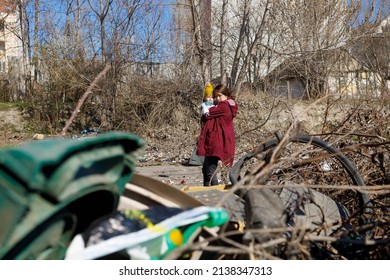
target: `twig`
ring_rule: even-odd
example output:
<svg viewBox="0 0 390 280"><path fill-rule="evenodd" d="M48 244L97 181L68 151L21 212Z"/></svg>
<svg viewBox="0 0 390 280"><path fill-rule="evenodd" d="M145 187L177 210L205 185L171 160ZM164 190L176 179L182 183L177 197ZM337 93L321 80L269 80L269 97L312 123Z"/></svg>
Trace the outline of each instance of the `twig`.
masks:
<svg viewBox="0 0 390 280"><path fill-rule="evenodd" d="M263 123L251 129L245 131L241 133L242 134L238 136L237 139L239 139L243 136L248 133L250 133L259 129L263 127L270 119L272 115L272 113L275 107L275 100L274 98L273 103L267 117L266 118L263 122Z"/></svg>
<svg viewBox="0 0 390 280"><path fill-rule="evenodd" d="M348 133L334 132L330 132L328 133L324 133L310 134L313 136L328 136L332 135L347 136L356 136L370 138L378 138L382 140L383 140L387 139L379 135L368 134L360 133L354 133L350 132ZM388 140L388 142L384 142L385 144L389 142Z"/></svg>
<svg viewBox="0 0 390 280"><path fill-rule="evenodd" d="M66 123L61 133L61 137L65 136L68 129L73 121L76 117L85 101L92 92L92 90L97 84L102 77L110 70L111 66L110 64L107 64L103 70L98 74L84 93L83 95L78 102L78 103L74 111L73 111L71 116Z"/></svg>

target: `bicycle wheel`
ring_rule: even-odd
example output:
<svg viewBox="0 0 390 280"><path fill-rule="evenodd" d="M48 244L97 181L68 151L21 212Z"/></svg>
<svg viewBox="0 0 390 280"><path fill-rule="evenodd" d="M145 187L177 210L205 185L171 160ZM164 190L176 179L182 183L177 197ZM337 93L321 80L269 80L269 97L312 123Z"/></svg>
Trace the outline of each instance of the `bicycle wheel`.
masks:
<svg viewBox="0 0 390 280"><path fill-rule="evenodd" d="M259 145L256 149L248 153L234 164L229 173L230 180L234 184L241 180L244 180L243 184L281 185L291 185L289 184L304 186L324 185L329 186L344 186L349 185L364 186L365 183L354 164L343 154L339 150L328 143L318 138L308 135L297 135L291 139L287 144L278 151L278 146L281 142L280 138L276 137ZM368 195L359 191L353 190L345 190L335 187L334 189L324 188L319 188L318 191L327 195L336 201L346 206L350 213L355 213L364 209L368 205L370 200ZM274 160L269 164L273 156ZM265 167L270 169L266 172Z"/></svg>

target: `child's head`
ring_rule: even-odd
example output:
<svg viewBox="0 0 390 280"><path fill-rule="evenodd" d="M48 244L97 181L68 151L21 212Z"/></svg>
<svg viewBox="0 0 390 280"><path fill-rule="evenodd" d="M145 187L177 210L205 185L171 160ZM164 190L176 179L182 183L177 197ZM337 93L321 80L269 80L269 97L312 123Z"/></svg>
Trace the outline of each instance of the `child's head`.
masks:
<svg viewBox="0 0 390 280"><path fill-rule="evenodd" d="M232 92L226 85L220 84L216 86L213 91L213 98L216 99L221 95L224 97L226 97L222 99L229 98L230 98L234 100L235 98Z"/></svg>
<svg viewBox="0 0 390 280"><path fill-rule="evenodd" d="M214 100L212 95L209 96L203 99L204 102L213 102Z"/></svg>
<svg viewBox="0 0 390 280"><path fill-rule="evenodd" d="M204 101L213 101L213 87L209 82L206 86L204 93L203 100Z"/></svg>

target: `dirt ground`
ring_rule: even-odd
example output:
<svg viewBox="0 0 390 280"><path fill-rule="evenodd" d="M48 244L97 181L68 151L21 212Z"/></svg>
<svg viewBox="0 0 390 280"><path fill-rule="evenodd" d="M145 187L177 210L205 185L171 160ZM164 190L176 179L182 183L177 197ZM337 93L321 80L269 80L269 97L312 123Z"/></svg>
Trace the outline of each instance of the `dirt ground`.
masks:
<svg viewBox="0 0 390 280"><path fill-rule="evenodd" d="M0 146L11 146L21 144L29 138L26 129L26 123L23 119L21 112L15 108L4 110L0 110Z"/></svg>
<svg viewBox="0 0 390 280"><path fill-rule="evenodd" d="M190 185L195 186L202 185L203 181L202 182L201 166L190 166L180 163L169 161L164 161L154 162L148 159L148 163L139 163L136 168L135 172L153 178L170 185L179 188L185 187ZM34 132L26 130L26 123L23 119L21 112L14 108L0 111L0 143L2 147L5 147L19 145L29 141L33 141ZM154 158L149 151L145 153L149 155L149 159Z"/></svg>
<svg viewBox="0 0 390 280"><path fill-rule="evenodd" d="M136 167L135 173L136 173L150 177L180 189L190 186L199 186L203 185L202 171L200 166L191 166L185 165L178 163L169 164L168 162L163 164L153 165L140 165Z"/></svg>

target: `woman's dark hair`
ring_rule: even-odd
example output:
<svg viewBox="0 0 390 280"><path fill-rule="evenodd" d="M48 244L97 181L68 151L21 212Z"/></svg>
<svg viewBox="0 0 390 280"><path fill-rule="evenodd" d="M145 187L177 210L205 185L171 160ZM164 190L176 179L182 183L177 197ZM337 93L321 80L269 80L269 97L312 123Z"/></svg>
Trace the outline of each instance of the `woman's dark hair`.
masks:
<svg viewBox="0 0 390 280"><path fill-rule="evenodd" d="M213 96L215 99L216 95L216 94L221 93L226 96L234 100L235 98L232 91L225 85L221 84L219 84L214 88L213 92Z"/></svg>

